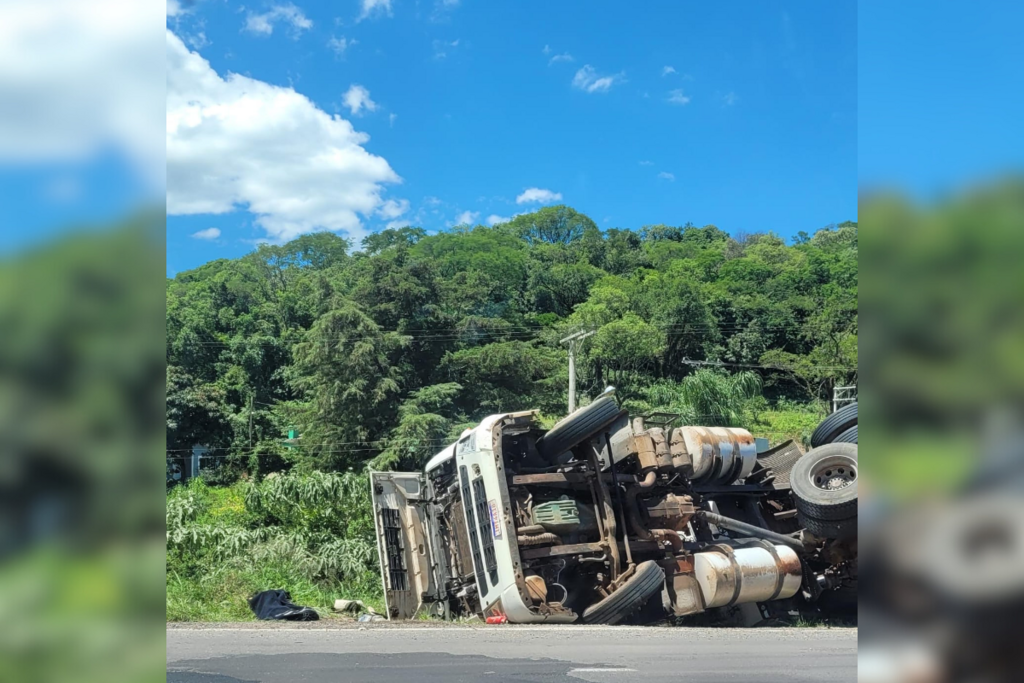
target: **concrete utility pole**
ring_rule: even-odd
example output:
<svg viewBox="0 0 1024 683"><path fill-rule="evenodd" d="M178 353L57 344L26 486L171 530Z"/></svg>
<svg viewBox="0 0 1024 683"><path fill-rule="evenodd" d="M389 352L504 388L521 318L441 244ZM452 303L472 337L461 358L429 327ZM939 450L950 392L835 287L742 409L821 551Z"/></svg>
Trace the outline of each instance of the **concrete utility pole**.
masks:
<svg viewBox="0 0 1024 683"><path fill-rule="evenodd" d="M594 334L596 331L579 331L559 341L560 344L568 343L569 373L568 412L570 415L575 409L576 376L575 371L575 353L581 346L584 339Z"/></svg>

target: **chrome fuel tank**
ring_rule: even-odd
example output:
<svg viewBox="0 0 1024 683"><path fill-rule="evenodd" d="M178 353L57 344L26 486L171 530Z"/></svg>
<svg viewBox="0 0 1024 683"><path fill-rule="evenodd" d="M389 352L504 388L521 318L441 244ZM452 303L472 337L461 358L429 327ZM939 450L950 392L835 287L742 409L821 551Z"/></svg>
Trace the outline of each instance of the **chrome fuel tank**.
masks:
<svg viewBox="0 0 1024 683"><path fill-rule="evenodd" d="M698 484L719 484L726 485L748 476L754 468L757 454L755 439L747 430L736 428L685 426L676 429L676 433L681 437L692 463L691 481Z"/></svg>

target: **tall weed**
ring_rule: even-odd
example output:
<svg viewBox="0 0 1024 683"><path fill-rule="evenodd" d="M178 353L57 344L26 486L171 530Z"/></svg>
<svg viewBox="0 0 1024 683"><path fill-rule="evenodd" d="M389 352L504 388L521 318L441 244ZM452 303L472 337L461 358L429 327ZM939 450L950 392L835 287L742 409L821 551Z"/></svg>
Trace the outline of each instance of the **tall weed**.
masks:
<svg viewBox="0 0 1024 683"><path fill-rule="evenodd" d="M167 619L172 620L235 620L252 618L245 600L255 591L280 588L288 590L296 602L324 610L338 597L359 598L378 605L381 592L368 484L365 475L314 472L309 474L283 474L257 482L240 482L227 488L209 487L200 478L169 492L167 500Z"/></svg>

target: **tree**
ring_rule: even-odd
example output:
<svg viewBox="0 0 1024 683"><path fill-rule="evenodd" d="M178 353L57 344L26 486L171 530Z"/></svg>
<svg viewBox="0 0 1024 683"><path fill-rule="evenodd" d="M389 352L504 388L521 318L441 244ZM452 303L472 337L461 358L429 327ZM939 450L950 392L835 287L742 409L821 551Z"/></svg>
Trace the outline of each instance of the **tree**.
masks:
<svg viewBox="0 0 1024 683"><path fill-rule="evenodd" d="M599 382L607 381L617 387L622 395L626 396L635 391L642 381L642 376L651 373L657 365L666 345L665 335L655 326L633 313L627 313L621 318L602 326L594 336L589 356L605 372L598 378Z"/></svg>
<svg viewBox="0 0 1024 683"><path fill-rule="evenodd" d="M362 241L363 250L368 255L378 254L393 246L410 246L416 243L426 235L426 231L421 228L409 226L395 229L391 228L368 235Z"/></svg>
<svg viewBox="0 0 1024 683"><path fill-rule="evenodd" d="M441 449L453 424L466 421L464 416L458 417L454 414L453 403L463 388L459 383L444 383L425 387L415 391L401 405L398 412L399 423L388 436L386 448L368 464L371 469L382 470L404 466L414 468L422 467L428 458Z"/></svg>
<svg viewBox="0 0 1024 683"><path fill-rule="evenodd" d="M517 235L531 244L546 243L568 245L582 238L586 231L598 231L596 224L588 217L565 205L558 205L543 208L535 212L518 216L505 225L506 229Z"/></svg>
<svg viewBox="0 0 1024 683"><path fill-rule="evenodd" d="M230 443L230 431L227 417L224 393L217 385L200 383L176 366L168 365L166 372L167 391L166 408L167 447L172 453L184 456L194 445L203 445L211 447L221 447Z"/></svg>
<svg viewBox="0 0 1024 683"><path fill-rule="evenodd" d="M652 225L638 231L611 229L602 233L590 219L567 206L548 207L495 227L478 226L430 235L420 228L389 229L368 236L357 253L334 233L309 234L283 245L265 245L242 258L217 260L166 281L166 335L168 434L175 444L216 443L239 468L257 477L269 468L332 469L363 468L373 457L377 466L414 466L441 440L453 438L466 425L497 411L537 408L554 415L563 411L567 372L565 348L557 342L571 330L594 330L577 357L578 388L583 396L612 382L637 407L671 404L680 411L693 411L682 397L683 382L695 382L689 360L772 366L763 373L765 400L826 398L832 384L856 378L858 268L856 223L840 223L789 246L773 235L753 233L734 240L714 225ZM289 428L299 427L302 446L286 449L280 444ZM721 405L724 420L737 415Z"/></svg>
<svg viewBox="0 0 1024 683"><path fill-rule="evenodd" d="M514 340L488 344L448 353L442 365L443 373L465 387L457 399L457 405L469 415L481 415L502 411L519 410L522 405L539 405L543 407L560 404L561 400L552 395L554 382L562 379L563 354L556 349L524 341ZM557 386L565 386L559 381Z"/></svg>
<svg viewBox="0 0 1024 683"><path fill-rule="evenodd" d="M396 364L398 354L410 342L409 338L392 331L382 330L355 302L341 298L331 310L319 318L302 341L293 347L294 363L290 370L291 384L302 398L293 406L294 416L300 427L303 449L321 466L336 467L358 462L375 443L391 427L396 410L392 407L402 388L403 369Z"/></svg>

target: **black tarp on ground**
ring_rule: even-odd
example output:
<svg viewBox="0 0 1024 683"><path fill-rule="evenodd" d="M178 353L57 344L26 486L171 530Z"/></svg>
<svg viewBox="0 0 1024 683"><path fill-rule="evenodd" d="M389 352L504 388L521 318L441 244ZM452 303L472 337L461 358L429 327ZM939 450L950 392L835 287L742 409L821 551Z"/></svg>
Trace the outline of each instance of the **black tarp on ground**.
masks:
<svg viewBox="0 0 1024 683"><path fill-rule="evenodd" d="M284 590L268 590L256 594L247 601L251 609L258 619L269 620L315 621L319 619L318 613L310 608L297 605L291 602L290 594Z"/></svg>

